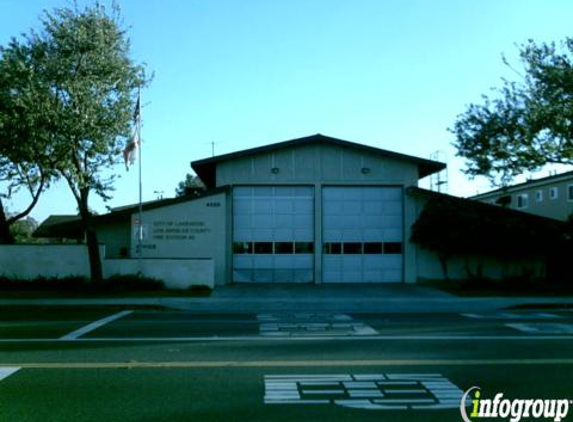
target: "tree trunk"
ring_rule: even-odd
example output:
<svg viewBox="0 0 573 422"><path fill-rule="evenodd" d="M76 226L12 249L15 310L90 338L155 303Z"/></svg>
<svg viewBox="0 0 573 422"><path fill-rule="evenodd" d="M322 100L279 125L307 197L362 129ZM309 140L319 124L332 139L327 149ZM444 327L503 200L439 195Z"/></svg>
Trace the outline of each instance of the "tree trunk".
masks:
<svg viewBox="0 0 573 422"><path fill-rule="evenodd" d="M98 240L97 239L97 234L94 227L92 215L88 207L88 192L82 192L81 199L81 203L79 204L81 217L83 223L89 258L91 282L98 284L103 281L103 277L101 260Z"/></svg>
<svg viewBox="0 0 573 422"><path fill-rule="evenodd" d="M449 255L440 253L438 255L442 270L444 278L445 281L449 281L448 262L448 256Z"/></svg>
<svg viewBox="0 0 573 422"><path fill-rule="evenodd" d="M15 240L10 231L10 226L7 219L3 206L1 198L0 199L0 244L14 244Z"/></svg>

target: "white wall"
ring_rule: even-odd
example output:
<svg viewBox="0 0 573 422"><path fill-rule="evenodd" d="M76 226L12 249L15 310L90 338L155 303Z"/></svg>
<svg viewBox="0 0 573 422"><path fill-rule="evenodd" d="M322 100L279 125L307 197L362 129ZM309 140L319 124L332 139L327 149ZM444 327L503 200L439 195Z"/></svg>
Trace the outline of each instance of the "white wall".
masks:
<svg viewBox="0 0 573 422"><path fill-rule="evenodd" d="M75 245L0 245L0 275L17 278L28 279L36 278L41 276L46 277L83 276L88 277L90 273L87 246L74 244ZM100 253L101 257L105 257L105 247L100 245Z"/></svg>
<svg viewBox="0 0 573 422"><path fill-rule="evenodd" d="M0 250L0 275L13 278L24 279L32 279L40 277L55 277L78 276L89 277L90 273L87 249L86 245L1 245ZM193 285L201 285L214 288L214 264L212 259L142 259L142 275L163 280L167 288L174 289L185 289ZM115 274L135 274L139 272L139 261L135 259L104 259L102 267L105 278ZM104 258L105 248L100 245L100 254Z"/></svg>
<svg viewBox="0 0 573 422"><path fill-rule="evenodd" d="M212 259L204 259L200 260L192 259L143 259L141 262L142 268L142 272L145 276L163 280L167 289L186 289L192 286L207 286L214 289L214 264ZM112 259L104 261L104 278L117 274L136 274L139 270L139 263L137 259Z"/></svg>

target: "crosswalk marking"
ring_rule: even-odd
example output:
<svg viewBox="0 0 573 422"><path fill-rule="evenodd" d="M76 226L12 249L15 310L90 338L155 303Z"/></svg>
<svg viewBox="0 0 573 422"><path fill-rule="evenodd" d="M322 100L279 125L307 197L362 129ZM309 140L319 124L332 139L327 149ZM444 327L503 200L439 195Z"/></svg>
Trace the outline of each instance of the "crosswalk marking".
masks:
<svg viewBox="0 0 573 422"><path fill-rule="evenodd" d="M553 323L538 322L534 323L512 323L504 324L508 327L513 328L520 331L533 334L573 334L573 323Z"/></svg>
<svg viewBox="0 0 573 422"><path fill-rule="evenodd" d="M110 316L91 323L64 336L59 339L62 340L75 340L82 336L103 326L109 323L117 320L123 317L132 313L133 311L129 310L125 310Z"/></svg>
<svg viewBox="0 0 573 422"><path fill-rule="evenodd" d="M264 379L265 383L264 404L277 404L328 404L346 407L375 410L440 409L458 408L463 392L454 384L440 374L406 373L404 374L351 374L329 375L266 375Z"/></svg>
<svg viewBox="0 0 573 422"><path fill-rule="evenodd" d="M505 312L499 312L495 313L463 313L459 315L469 318L477 319L494 320L502 320L515 319L524 320L547 319L559 319L563 317L552 313L539 312L531 313Z"/></svg>
<svg viewBox="0 0 573 422"><path fill-rule="evenodd" d="M20 368L21 367L0 367L0 381L1 381L17 372Z"/></svg>
<svg viewBox="0 0 573 422"><path fill-rule="evenodd" d="M257 318L260 323L259 328L259 332L261 336L270 337L322 337L369 336L379 334L376 330L369 326L361 322L355 321L349 316L345 314L319 312L315 313L311 312L301 312L299 313L271 314L258 314Z"/></svg>

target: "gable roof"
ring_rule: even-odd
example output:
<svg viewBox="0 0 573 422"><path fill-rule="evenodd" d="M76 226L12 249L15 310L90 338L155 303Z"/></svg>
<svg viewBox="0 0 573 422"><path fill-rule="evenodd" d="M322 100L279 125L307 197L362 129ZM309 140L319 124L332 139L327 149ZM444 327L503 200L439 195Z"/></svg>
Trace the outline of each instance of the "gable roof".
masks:
<svg viewBox="0 0 573 422"><path fill-rule="evenodd" d="M364 151L376 155L384 157L388 157L411 162L418 165L419 179L442 170L447 166L444 163L407 155L335 138L319 134L309 136L253 148L195 161L191 163L191 167L208 188L213 188L216 184L216 164L244 157L257 155L273 151L305 145L316 144L322 144Z"/></svg>

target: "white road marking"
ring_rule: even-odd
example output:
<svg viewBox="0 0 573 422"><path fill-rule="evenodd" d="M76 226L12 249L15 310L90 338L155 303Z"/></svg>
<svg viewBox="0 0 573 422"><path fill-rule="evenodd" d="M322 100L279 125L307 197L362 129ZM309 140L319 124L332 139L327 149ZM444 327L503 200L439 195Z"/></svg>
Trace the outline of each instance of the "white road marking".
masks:
<svg viewBox="0 0 573 422"><path fill-rule="evenodd" d="M528 333L541 334L545 333L548 334L573 334L573 323L550 323L540 322L538 323L514 323L504 324L508 327L516 329L520 331Z"/></svg>
<svg viewBox="0 0 573 422"><path fill-rule="evenodd" d="M354 322L350 315L324 312L300 312L298 313L257 314L257 318L260 323L259 330L261 336L276 337L291 337L322 336L326 337L347 336L367 336L379 334L376 330L369 326L361 322Z"/></svg>
<svg viewBox="0 0 573 422"><path fill-rule="evenodd" d="M257 314L257 320L261 322L268 322L303 321L308 322L312 321L325 322L336 322L351 321L353 318L346 314L333 313L327 312L297 312L293 313L267 313Z"/></svg>
<svg viewBox="0 0 573 422"><path fill-rule="evenodd" d="M105 325L121 318L134 312L130 310L125 310L110 316L91 323L64 336L59 339L62 340L76 340L80 337Z"/></svg>
<svg viewBox="0 0 573 422"><path fill-rule="evenodd" d="M489 319L493 320L514 319L559 319L563 317L561 316L550 313L544 313L540 312L534 313L528 313L506 312L499 312L497 313L465 313L459 314L462 316L475 319Z"/></svg>
<svg viewBox="0 0 573 422"><path fill-rule="evenodd" d="M161 362L151 361L107 362L16 362L9 364L3 364L3 368L40 369L147 369L151 368L166 369L223 368L227 369L240 368L291 368L374 367L403 367L407 366L424 367L465 366L505 366L509 365L518 366L541 365L573 365L573 359L459 359L455 360L328 360L324 361L310 360L275 361L167 361ZM286 376L274 376L275 384L268 389L278 392L292 390L299 384L306 388L343 388L340 383L346 381L353 381L346 375L325 377L321 378L309 378L309 375L290 375ZM376 384L385 390L422 389L419 383L420 379L411 379L409 383L392 384L382 379L384 374L377 374ZM426 381L423 387L428 388L444 397L450 397L458 392L458 387L450 383L433 383L424 377ZM387 374L388 379L393 374Z"/></svg>
<svg viewBox="0 0 573 422"><path fill-rule="evenodd" d="M264 404L332 404L345 407L375 410L442 409L458 408L463 391L440 374L379 374L333 375L265 375L264 379L265 385ZM385 388L391 381L402 381L401 388L396 388L396 384L392 384L391 388ZM324 380L324 384L319 384L320 376ZM313 388L309 388L310 381Z"/></svg>
<svg viewBox="0 0 573 422"><path fill-rule="evenodd" d="M236 341L275 341L284 342L288 341L301 342L326 341L420 341L466 341L470 340L483 341L546 341L550 340L565 341L573 340L573 335L480 335L442 335L432 336L424 335L420 336L386 335L364 336L317 336L265 337L264 336L207 336L185 337L99 337L68 339L64 337L57 339L36 338L0 339L0 343L45 343L66 341L83 342L213 342Z"/></svg>
<svg viewBox="0 0 573 422"><path fill-rule="evenodd" d="M0 367L0 381L1 381L18 371L21 368L19 367Z"/></svg>

